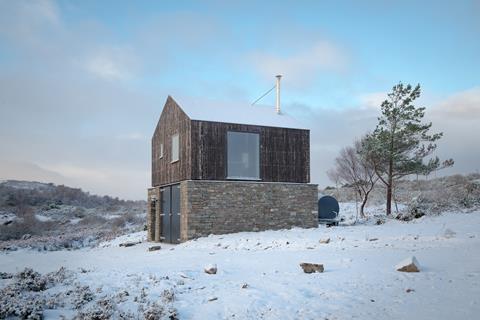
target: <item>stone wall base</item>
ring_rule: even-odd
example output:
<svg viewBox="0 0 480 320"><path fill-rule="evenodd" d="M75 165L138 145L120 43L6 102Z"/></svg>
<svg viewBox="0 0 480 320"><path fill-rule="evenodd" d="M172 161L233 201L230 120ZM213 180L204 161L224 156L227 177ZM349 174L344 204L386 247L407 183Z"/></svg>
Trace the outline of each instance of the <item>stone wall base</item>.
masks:
<svg viewBox="0 0 480 320"><path fill-rule="evenodd" d="M213 234L222 234L249 231L274 230L296 227L310 228L318 226L318 190L317 185L296 183L273 183L233 181L188 180L181 182L181 240L183 241Z"/></svg>
<svg viewBox="0 0 480 320"><path fill-rule="evenodd" d="M147 210L147 241L154 241L159 242L160 240L161 221L160 212L160 187L155 187L148 189Z"/></svg>
<svg viewBox="0 0 480 320"><path fill-rule="evenodd" d="M180 238L182 242L192 239L213 234L223 234L247 231L275 230L296 227L309 228L318 227L318 190L315 184L230 181L188 180L180 182ZM147 224L147 235L148 241L161 241L161 198L160 187L149 188L148 197Z"/></svg>

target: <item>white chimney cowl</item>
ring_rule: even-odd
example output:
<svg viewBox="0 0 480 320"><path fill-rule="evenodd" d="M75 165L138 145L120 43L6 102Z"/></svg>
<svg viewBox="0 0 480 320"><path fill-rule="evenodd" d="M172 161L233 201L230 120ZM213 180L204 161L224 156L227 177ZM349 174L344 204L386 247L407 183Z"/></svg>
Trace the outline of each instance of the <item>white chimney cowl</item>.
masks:
<svg viewBox="0 0 480 320"><path fill-rule="evenodd" d="M280 101L280 82L282 75L277 75L276 78L277 78L276 83L276 106L275 110L277 114L281 114Z"/></svg>

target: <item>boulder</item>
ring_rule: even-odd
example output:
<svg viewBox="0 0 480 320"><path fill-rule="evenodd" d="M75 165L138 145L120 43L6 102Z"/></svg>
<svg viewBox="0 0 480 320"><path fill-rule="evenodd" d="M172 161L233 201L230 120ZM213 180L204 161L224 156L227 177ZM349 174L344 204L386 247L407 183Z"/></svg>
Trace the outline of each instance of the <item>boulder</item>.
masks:
<svg viewBox="0 0 480 320"><path fill-rule="evenodd" d="M300 267L302 268L305 273L313 273L315 272L322 273L324 272L324 268L323 264L305 263L300 263Z"/></svg>
<svg viewBox="0 0 480 320"><path fill-rule="evenodd" d="M404 272L420 272L420 267L417 259L413 256L402 261L395 267L397 271Z"/></svg>
<svg viewBox="0 0 480 320"><path fill-rule="evenodd" d="M321 244L328 244L330 242L330 238L326 238L324 239L320 239L319 242Z"/></svg>
<svg viewBox="0 0 480 320"><path fill-rule="evenodd" d="M120 243L119 246L122 247L129 247L134 246L141 243L141 241L136 241L138 242L128 242Z"/></svg>
<svg viewBox="0 0 480 320"><path fill-rule="evenodd" d="M216 264L211 264L213 265L208 265L204 268L204 272L208 274L216 274L217 272L217 268Z"/></svg>
<svg viewBox="0 0 480 320"><path fill-rule="evenodd" d="M154 245L156 246L152 246L148 248L148 251L157 251L161 249L161 246L159 245Z"/></svg>
<svg viewBox="0 0 480 320"><path fill-rule="evenodd" d="M21 238L21 240L27 240L31 238L32 237L31 234L24 234Z"/></svg>

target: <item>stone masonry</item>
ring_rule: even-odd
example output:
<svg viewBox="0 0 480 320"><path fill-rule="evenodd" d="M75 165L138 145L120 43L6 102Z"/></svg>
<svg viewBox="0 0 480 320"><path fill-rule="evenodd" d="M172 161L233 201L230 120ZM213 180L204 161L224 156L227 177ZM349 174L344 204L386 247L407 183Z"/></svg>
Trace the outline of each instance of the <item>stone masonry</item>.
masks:
<svg viewBox="0 0 480 320"><path fill-rule="evenodd" d="M235 181L188 180L181 182L181 222L180 227L181 241L187 240L211 234L222 234L247 231L275 230L296 227L310 228L318 226L318 190L316 184L290 183L274 183Z"/></svg>
<svg viewBox="0 0 480 320"><path fill-rule="evenodd" d="M160 226L161 228L160 221L161 223L160 214L160 188L150 188L148 191L147 214L147 241L160 241Z"/></svg>

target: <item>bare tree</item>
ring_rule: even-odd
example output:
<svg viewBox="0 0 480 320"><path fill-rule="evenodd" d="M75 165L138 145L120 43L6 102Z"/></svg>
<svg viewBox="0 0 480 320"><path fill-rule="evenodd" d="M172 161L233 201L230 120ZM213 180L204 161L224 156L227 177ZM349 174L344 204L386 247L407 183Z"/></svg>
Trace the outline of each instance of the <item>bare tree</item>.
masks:
<svg viewBox="0 0 480 320"><path fill-rule="evenodd" d="M353 145L343 148L335 160L335 167L327 172L327 174L332 181L337 183L338 182L351 186L359 196L362 201L360 208L360 216L365 218L364 209L370 193L373 189L375 184L379 179L375 172L371 159L368 158L368 153L362 152L364 137L359 141L355 141Z"/></svg>

